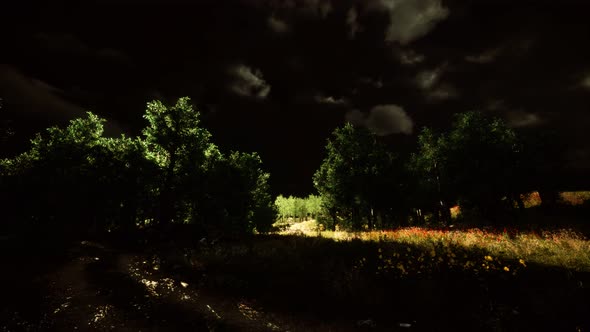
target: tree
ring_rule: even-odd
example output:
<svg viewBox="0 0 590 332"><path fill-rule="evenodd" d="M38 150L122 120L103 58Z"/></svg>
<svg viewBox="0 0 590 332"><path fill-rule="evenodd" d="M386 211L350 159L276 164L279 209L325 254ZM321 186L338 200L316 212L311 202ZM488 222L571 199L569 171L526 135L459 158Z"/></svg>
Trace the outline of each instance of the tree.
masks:
<svg viewBox="0 0 590 332"><path fill-rule="evenodd" d="M475 209L485 216L493 216L505 206L512 206L519 194L522 171L522 152L523 146L515 132L499 119L486 117L478 112L457 113L451 130L438 136L428 129L423 130L419 138L419 151L413 157L413 168L422 180L418 182L428 200L437 199L435 205L439 205L444 213L448 212L447 202L458 201L464 209ZM502 204L503 199L509 204ZM447 215L444 219L449 220Z"/></svg>
<svg viewBox="0 0 590 332"><path fill-rule="evenodd" d="M452 187L447 176L443 171L446 164L446 141L444 135L437 136L430 128L424 128L418 137L418 153L413 153L409 161L409 168L412 175L411 198L413 202L414 206L418 208L417 213L418 219L423 220L423 211L432 211L437 221L442 222L450 222L449 203L452 199Z"/></svg>
<svg viewBox="0 0 590 332"><path fill-rule="evenodd" d="M188 223L203 231L212 230L236 234L255 231L264 232L269 230L276 217L276 209L269 193L269 174L262 170L262 161L256 153L233 152L226 156L211 142L209 132L199 126L199 114L191 108L189 98L182 98L172 107L166 107L160 101L149 102L145 117L150 124L143 131L145 139L122 136L118 138L102 137L104 120L89 112L86 118L72 120L67 128L51 127L44 135L39 134L33 139L29 150L13 158L0 160L0 196L9 200L4 213L16 222L21 221L34 227L43 225L74 234L85 230L100 231L118 229L129 231L138 224L147 224L159 220L159 225Z"/></svg>
<svg viewBox="0 0 590 332"><path fill-rule="evenodd" d="M31 142L31 148L17 157L3 161L2 176L8 184L7 189L13 192L11 205L14 219L31 224L41 224L56 228L63 226L63 229L73 233L87 228L95 220L94 213L102 207L102 202L93 200L99 196L97 182L100 177L97 177L98 153L101 147L104 120L89 112L86 118L75 119L64 129L56 127L48 128L45 135L38 134Z"/></svg>
<svg viewBox="0 0 590 332"><path fill-rule="evenodd" d="M210 133L205 129L200 127L199 113L193 109L189 97L179 98L174 106L168 107L158 100L148 103L144 118L148 121L148 125L143 131L150 155L161 167L162 171L159 188L159 222L165 224L175 221L180 222L184 221L179 211L184 207L178 205L182 200L180 188L184 182L190 179L191 184L195 185L195 180L199 175L195 173L201 170L200 166L205 163L207 157L205 152L211 150Z"/></svg>
<svg viewBox="0 0 590 332"><path fill-rule="evenodd" d="M326 147L326 155L320 167L314 175L314 185L322 197L325 208L331 213L335 228L336 214L343 214L350 217L352 228L359 229L363 227L363 219L366 219L368 228L373 228L377 221L377 211L383 215L390 213L389 209L395 206L390 202L400 196L401 188L396 180L396 157L378 142L376 136L364 128L355 128L349 123L342 127L335 129Z"/></svg>
<svg viewBox="0 0 590 332"><path fill-rule="evenodd" d="M208 177L210 181L207 187L207 197L203 205L208 212L205 218L205 227L212 231L221 230L228 234L236 235L254 232L266 232L270 230L277 217L277 210L269 192L269 174L262 170L262 162L257 153L232 152L229 156L221 158Z"/></svg>

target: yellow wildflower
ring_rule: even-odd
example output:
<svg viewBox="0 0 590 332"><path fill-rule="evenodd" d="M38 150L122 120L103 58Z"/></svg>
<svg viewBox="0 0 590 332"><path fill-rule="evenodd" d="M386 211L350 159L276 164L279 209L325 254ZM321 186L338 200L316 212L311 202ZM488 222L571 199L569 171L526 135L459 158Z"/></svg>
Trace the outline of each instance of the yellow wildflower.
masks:
<svg viewBox="0 0 590 332"><path fill-rule="evenodd" d="M488 255L488 256L483 257L486 259L484 260L491 261L494 259L492 257Z"/></svg>
<svg viewBox="0 0 590 332"><path fill-rule="evenodd" d="M519 259L519 263L525 267L526 267L525 261L523 259Z"/></svg>
<svg viewBox="0 0 590 332"><path fill-rule="evenodd" d="M504 271L509 272L510 271L509 267L505 266L504 269Z"/></svg>

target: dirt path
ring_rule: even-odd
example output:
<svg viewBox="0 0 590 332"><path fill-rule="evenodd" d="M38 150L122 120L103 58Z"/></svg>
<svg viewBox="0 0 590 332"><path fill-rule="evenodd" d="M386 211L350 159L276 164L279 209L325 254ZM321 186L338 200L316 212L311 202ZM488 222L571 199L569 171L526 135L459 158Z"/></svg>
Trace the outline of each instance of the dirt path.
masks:
<svg viewBox="0 0 590 332"><path fill-rule="evenodd" d="M29 286L14 281L14 290L22 293L19 301L0 310L0 331L30 331L45 330L64 331L105 330L126 331L285 331L289 328L282 325L275 316L263 313L241 299L222 297L211 294L200 288L196 279L190 282L177 279L160 271L157 263L144 255L117 251L92 242L84 241L70 251L71 259L55 270L35 278Z"/></svg>

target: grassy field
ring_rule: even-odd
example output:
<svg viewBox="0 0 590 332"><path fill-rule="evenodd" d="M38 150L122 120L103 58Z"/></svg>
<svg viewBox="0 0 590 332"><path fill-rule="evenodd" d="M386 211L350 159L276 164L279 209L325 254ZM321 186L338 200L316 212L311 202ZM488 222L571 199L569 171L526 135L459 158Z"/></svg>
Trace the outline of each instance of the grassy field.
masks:
<svg viewBox="0 0 590 332"><path fill-rule="evenodd" d="M379 256L386 264L382 269L394 271L396 267L402 272L409 269L417 273L424 273L438 269L441 264L446 268L469 269L476 273L493 269L497 269L514 273L526 267L527 262L542 265L570 269L576 271L590 272L590 242L582 234L571 229L562 229L549 231L523 232L516 229L484 230L478 228L460 229L433 229L417 227L410 227L387 231L358 232L334 231L318 231L318 227L313 220L297 224L281 234L301 234L305 236L317 236L338 241L348 241L357 240L374 242L380 244ZM398 250L400 246L415 247L416 251ZM480 253L480 257L474 257L474 253ZM394 248L386 253L386 248Z"/></svg>
<svg viewBox="0 0 590 332"><path fill-rule="evenodd" d="M381 232L318 232L314 221L296 224L286 233L217 240L195 238L187 232L159 236L160 241L150 242L149 234L140 233L122 238L78 242L62 246L53 257L48 249L54 244L47 240L37 249L28 242L15 240L13 246L22 246L20 257L10 264L3 275L3 294L0 330L71 330L75 327L82 330L169 331L183 330L226 331L584 331L590 330L590 241L577 231L555 228L486 229L468 228L429 229L413 227ZM19 248L6 248L13 253Z"/></svg>

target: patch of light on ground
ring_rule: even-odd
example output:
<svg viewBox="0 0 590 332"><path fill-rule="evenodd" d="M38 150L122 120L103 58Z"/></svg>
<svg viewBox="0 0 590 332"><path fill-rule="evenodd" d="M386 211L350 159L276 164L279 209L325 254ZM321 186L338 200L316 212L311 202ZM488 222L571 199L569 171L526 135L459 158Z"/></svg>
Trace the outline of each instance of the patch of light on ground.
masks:
<svg viewBox="0 0 590 332"><path fill-rule="evenodd" d="M96 311L93 316L91 320L88 324L90 325L95 324L102 320L106 318L109 313L113 308L113 306L109 304L97 307Z"/></svg>
<svg viewBox="0 0 590 332"><path fill-rule="evenodd" d="M243 303L238 303L238 309L241 314L249 320L256 320L259 318L260 314L259 312L247 305Z"/></svg>
<svg viewBox="0 0 590 332"><path fill-rule="evenodd" d="M208 303L206 306L209 311L213 314L214 314L217 319L222 319L222 318Z"/></svg>

